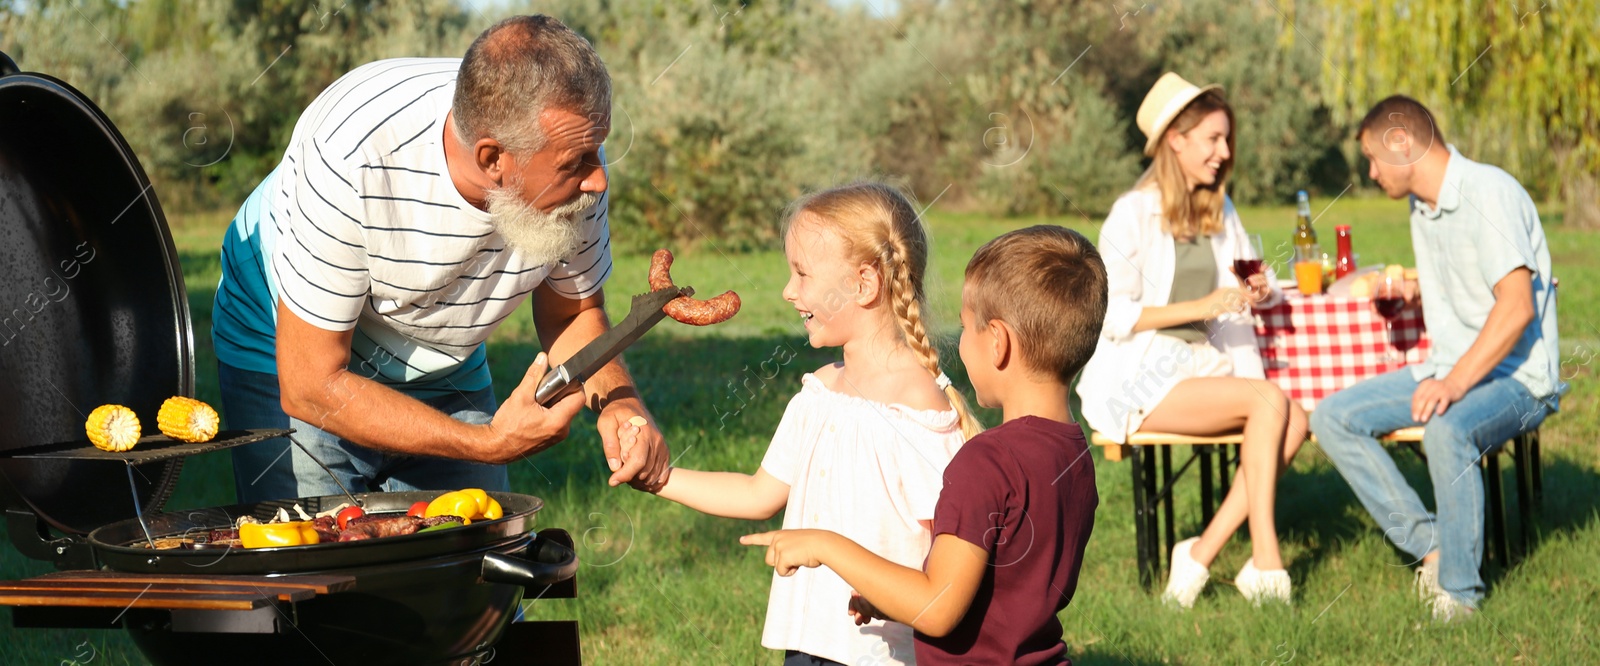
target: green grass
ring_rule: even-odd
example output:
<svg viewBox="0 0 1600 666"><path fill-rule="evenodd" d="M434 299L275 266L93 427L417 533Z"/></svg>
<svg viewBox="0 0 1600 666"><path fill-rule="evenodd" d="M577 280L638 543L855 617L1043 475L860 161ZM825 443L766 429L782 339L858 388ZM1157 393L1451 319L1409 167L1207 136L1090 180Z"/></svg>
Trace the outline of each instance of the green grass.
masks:
<svg viewBox="0 0 1600 666"><path fill-rule="evenodd" d="M1481 616L1464 626L1434 627L1408 593L1411 575L1323 455L1309 447L1281 483L1279 514L1284 552L1297 588L1293 610L1254 610L1222 582L1213 586L1192 613L1171 613L1136 584L1129 476L1126 464L1095 460L1101 504L1076 598L1062 617L1072 656L1080 663L1522 663L1597 663L1600 655L1592 640L1600 614L1600 457L1596 453L1596 368L1589 361L1600 346L1600 271L1589 259L1600 247L1600 235L1566 230L1551 216L1547 226L1557 273L1563 280L1560 307L1562 344L1573 391L1545 429L1545 503L1541 540L1529 558L1511 570L1493 569ZM770 575L758 552L737 545L737 536L778 525L709 518L627 488L609 489L592 420L576 427L569 442L511 468L512 489L547 499L540 523L572 531L582 556L578 599L534 604L534 617L579 619L590 664L778 663L780 656L759 646ZM801 374L836 358L836 351L807 349L796 319L778 295L786 278L781 252L724 255L709 246L681 254L674 276L707 292L738 289L746 310L730 324L703 330L665 323L629 352L628 360L682 467L753 471ZM979 244L1007 230L1042 222L1065 223L1095 238L1098 220L1004 219L942 213L931 216L935 245L927 286L940 332L951 333L964 263ZM209 341L209 312L218 270L216 248L228 214L175 218L201 349L200 396L215 403L218 393ZM97 647L97 664L145 663L121 632L14 630L6 622L0 628L0 664L56 664ZM1345 197L1327 209L1317 228L1331 238L1333 224L1353 224L1356 249L1367 263L1411 262L1404 203ZM231 502L232 479L227 454L210 454L189 462L170 508L189 508ZM490 352L499 396L505 396L538 350L530 319L524 312L508 321L493 338ZM1265 235L1269 256L1292 227L1292 209L1278 207L1241 210L1246 226ZM610 288L614 300L644 290L645 257L621 257ZM1178 504L1181 533L1199 530L1197 490L1183 483ZM1215 579L1228 579L1249 554L1242 534L1218 559ZM44 573L49 567L9 555L0 568L0 578ZM797 357L768 380L758 366L776 351ZM1427 496L1425 468L1404 453L1399 464ZM945 354L953 376L961 377L953 354Z"/></svg>

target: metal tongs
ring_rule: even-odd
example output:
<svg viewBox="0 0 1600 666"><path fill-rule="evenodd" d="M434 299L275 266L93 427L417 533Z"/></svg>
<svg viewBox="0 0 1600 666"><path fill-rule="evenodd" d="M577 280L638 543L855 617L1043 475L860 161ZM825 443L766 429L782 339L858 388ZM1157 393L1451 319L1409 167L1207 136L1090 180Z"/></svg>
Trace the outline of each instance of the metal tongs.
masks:
<svg viewBox="0 0 1600 666"><path fill-rule="evenodd" d="M633 296L629 313L619 324L599 336L561 364L550 370L541 381L534 396L538 403L548 406L571 391L577 390L584 382L665 317L664 307L675 298L694 295L693 287L675 286Z"/></svg>

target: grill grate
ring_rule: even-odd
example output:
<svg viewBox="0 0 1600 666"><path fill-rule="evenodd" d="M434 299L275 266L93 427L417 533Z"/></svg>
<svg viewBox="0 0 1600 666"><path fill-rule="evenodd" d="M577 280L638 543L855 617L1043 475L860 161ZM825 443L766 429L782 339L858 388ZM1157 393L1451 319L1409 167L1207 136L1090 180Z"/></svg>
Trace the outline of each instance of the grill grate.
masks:
<svg viewBox="0 0 1600 666"><path fill-rule="evenodd" d="M225 430L210 441L201 443L182 442L162 435L143 436L134 448L120 452L105 451L94 447L85 440L64 443L39 445L0 452L0 458L95 460L118 461L130 465L139 465L215 451L289 435L293 430L283 429Z"/></svg>
<svg viewBox="0 0 1600 666"><path fill-rule="evenodd" d="M143 436L133 449L119 452L105 451L83 441L41 445L0 452L0 457L27 459L52 459L116 461L124 463L133 500L136 516L143 530L147 544L154 550L154 541L145 518L133 476L133 468L139 465L215 451L289 435L294 430L283 429L225 430L208 442L194 443L183 442L161 435Z"/></svg>

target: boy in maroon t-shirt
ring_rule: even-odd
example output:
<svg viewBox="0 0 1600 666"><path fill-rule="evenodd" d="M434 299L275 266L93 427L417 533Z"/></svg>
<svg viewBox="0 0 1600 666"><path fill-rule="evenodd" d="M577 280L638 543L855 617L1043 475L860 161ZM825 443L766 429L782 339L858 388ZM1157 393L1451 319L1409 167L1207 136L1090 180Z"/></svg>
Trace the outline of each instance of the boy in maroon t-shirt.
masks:
<svg viewBox="0 0 1600 666"><path fill-rule="evenodd" d="M919 665L1012 663L1033 665L1069 663L1057 615L1073 597L1098 498L1092 465L1083 431L1073 422L1068 405L1070 380L1092 356L1099 337L1107 302L1106 269L1094 246L1082 234L1060 227L1044 225L1010 232L982 246L968 264L962 298L960 354L981 405L1002 409L1005 423L968 441L947 466L933 524L934 541L922 572L897 565L830 531L786 530L742 537L744 545L767 545L766 561L784 576L802 567L829 566L861 594L848 610L863 624L873 617L906 623L916 630L916 658Z"/></svg>

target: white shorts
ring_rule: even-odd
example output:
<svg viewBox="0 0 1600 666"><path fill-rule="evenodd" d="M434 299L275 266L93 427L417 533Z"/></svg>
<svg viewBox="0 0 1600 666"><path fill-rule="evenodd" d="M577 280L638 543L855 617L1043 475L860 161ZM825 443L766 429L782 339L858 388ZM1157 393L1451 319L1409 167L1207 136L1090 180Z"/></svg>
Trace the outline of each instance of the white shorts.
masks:
<svg viewBox="0 0 1600 666"><path fill-rule="evenodd" d="M1159 405L1179 382L1192 378L1233 376L1233 367L1228 355L1207 342L1188 342L1176 337L1159 333L1154 335L1141 368L1149 375L1149 384L1140 388L1139 396L1144 399L1138 401L1129 417L1127 433L1139 431L1145 417Z"/></svg>

